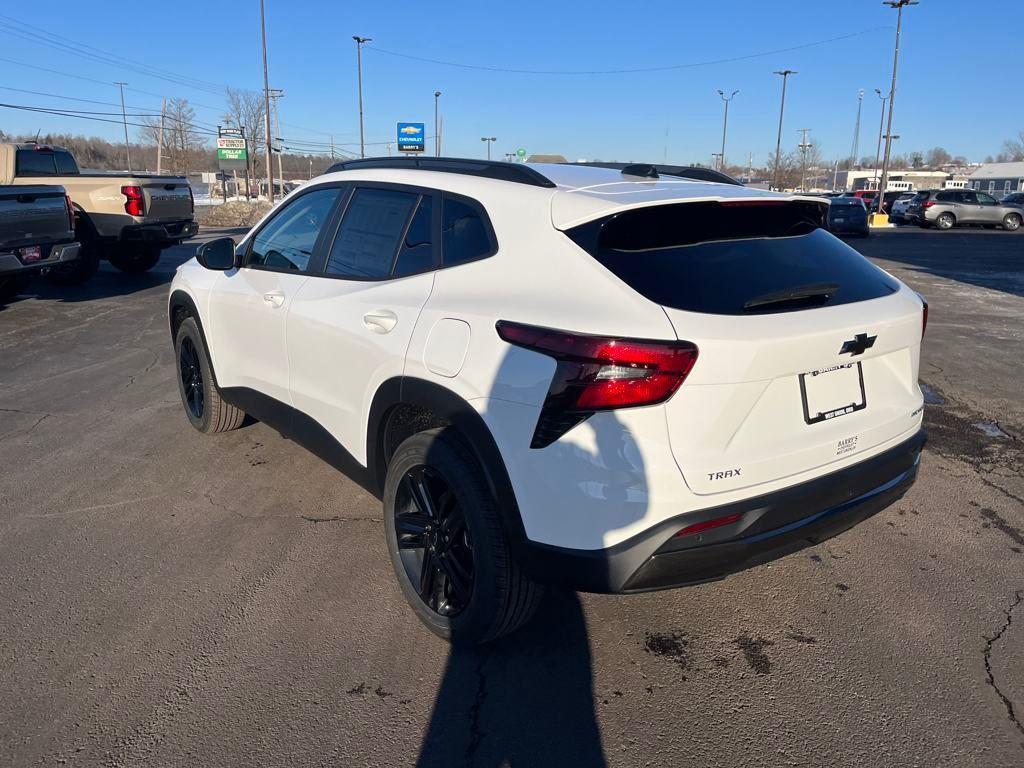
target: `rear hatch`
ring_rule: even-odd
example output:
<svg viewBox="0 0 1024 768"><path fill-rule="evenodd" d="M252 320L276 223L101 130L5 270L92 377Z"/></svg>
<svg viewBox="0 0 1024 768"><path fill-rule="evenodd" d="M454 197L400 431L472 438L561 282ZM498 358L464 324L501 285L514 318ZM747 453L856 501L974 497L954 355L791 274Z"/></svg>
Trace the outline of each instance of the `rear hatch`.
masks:
<svg viewBox="0 0 1024 768"><path fill-rule="evenodd" d="M680 339L696 343L700 354L686 382L665 405L673 453L690 488L699 495L733 491L823 468L908 436L917 428L922 399L917 380L923 309L921 298L822 228L826 206L810 200L724 200L669 204L629 210L575 227L566 233L627 284L664 308Z"/></svg>
<svg viewBox="0 0 1024 768"><path fill-rule="evenodd" d="M165 177L152 177L147 179L140 179L146 202L145 219L152 222L175 221L193 218L193 201L190 186L185 178Z"/></svg>
<svg viewBox="0 0 1024 768"><path fill-rule="evenodd" d="M26 246L43 246L39 258L47 258L50 244L74 240L73 225L63 187L47 185L0 186L0 251L10 251Z"/></svg>

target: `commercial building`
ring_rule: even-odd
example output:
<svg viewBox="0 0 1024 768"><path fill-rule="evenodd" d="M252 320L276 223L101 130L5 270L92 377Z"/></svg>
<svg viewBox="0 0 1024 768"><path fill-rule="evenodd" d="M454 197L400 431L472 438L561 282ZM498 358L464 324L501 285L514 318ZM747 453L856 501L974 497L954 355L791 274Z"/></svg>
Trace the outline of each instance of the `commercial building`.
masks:
<svg viewBox="0 0 1024 768"><path fill-rule="evenodd" d="M984 164L970 175L968 181L972 189L984 191L998 197L1017 191L1024 191L1024 162L1005 162L1003 163L988 163Z"/></svg>

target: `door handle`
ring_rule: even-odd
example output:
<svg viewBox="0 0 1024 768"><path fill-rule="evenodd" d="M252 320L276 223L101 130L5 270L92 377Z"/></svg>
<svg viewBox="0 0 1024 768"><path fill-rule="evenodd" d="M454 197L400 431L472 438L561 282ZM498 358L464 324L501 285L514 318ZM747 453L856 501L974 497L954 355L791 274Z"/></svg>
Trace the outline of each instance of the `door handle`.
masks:
<svg viewBox="0 0 1024 768"><path fill-rule="evenodd" d="M398 323L398 318L396 314L389 310L374 310L363 315L363 321L365 326L370 330L379 334L385 334L391 331Z"/></svg>
<svg viewBox="0 0 1024 768"><path fill-rule="evenodd" d="M264 302L274 308L279 308L284 304L285 296L283 292L275 290L263 294L263 298Z"/></svg>

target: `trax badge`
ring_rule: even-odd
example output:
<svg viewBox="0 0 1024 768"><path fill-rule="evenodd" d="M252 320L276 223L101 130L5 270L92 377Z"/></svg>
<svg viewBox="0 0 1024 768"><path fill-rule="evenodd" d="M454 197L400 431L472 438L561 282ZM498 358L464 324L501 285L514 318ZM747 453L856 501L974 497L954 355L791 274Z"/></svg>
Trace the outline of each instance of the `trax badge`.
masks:
<svg viewBox="0 0 1024 768"><path fill-rule="evenodd" d="M858 333L853 339L845 341L840 350L839 354L844 354L849 353L853 356L860 355L873 346L877 336L869 336L865 333Z"/></svg>
<svg viewBox="0 0 1024 768"><path fill-rule="evenodd" d="M709 481L719 480L734 477L740 476L741 472L740 468L736 468L723 471L707 473Z"/></svg>

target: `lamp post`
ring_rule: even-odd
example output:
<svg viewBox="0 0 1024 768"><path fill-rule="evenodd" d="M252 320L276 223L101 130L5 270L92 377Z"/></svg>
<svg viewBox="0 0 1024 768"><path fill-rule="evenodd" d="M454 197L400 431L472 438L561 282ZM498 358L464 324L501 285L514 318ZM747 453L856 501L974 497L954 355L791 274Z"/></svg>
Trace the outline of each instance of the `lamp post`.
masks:
<svg viewBox="0 0 1024 768"><path fill-rule="evenodd" d="M127 83L118 81L118 82L113 83L119 87L124 131L128 171L132 172L132 167L130 151L130 145L129 141L124 100L123 91L124 87ZM163 112L161 115L161 121L163 118Z"/></svg>
<svg viewBox="0 0 1024 768"><path fill-rule="evenodd" d="M497 140L496 137L481 137L481 141L486 143L487 147L487 160L489 161L491 158L491 144Z"/></svg>
<svg viewBox="0 0 1024 768"><path fill-rule="evenodd" d="M717 91L724 103L724 116L719 170L724 172L725 160L726 134L727 130L729 105L731 101L740 91L735 89L727 98L722 90Z"/></svg>
<svg viewBox="0 0 1024 768"><path fill-rule="evenodd" d="M362 87L361 64L361 48L364 43L372 41L371 38L362 37L354 35L353 39L357 44L357 80L359 111L360 139L360 157L365 158L364 122L363 109Z"/></svg>
<svg viewBox="0 0 1024 768"><path fill-rule="evenodd" d="M711 168L714 169L716 165L720 163L722 157L722 153L712 153L712 159Z"/></svg>
<svg viewBox="0 0 1024 768"><path fill-rule="evenodd" d="M892 124L897 76L902 16L902 11L905 6L918 4L918 0L885 0L884 4L898 11L891 85L889 95L888 118L887 122L885 148L882 166L882 172L878 194L879 204L877 217L879 224L886 224L888 220L887 216L881 212L888 179L888 166L890 158L892 138Z"/></svg>
<svg viewBox="0 0 1024 768"><path fill-rule="evenodd" d="M265 10L265 0L260 0L261 31L262 39L264 92L264 105L265 155L268 192L268 201L272 206L274 202L273 173L272 162L271 139L270 96L268 68L268 63L266 37Z"/></svg>
<svg viewBox="0 0 1024 768"><path fill-rule="evenodd" d="M773 188L778 189L778 174L780 158L782 128L785 102L786 88L789 76L798 73L797 71L787 69L773 72L783 77L783 86L782 91L775 157L773 176Z"/></svg>
<svg viewBox="0 0 1024 768"><path fill-rule="evenodd" d="M888 100L888 95L884 94L879 88L874 89L876 94L880 99L882 104L881 107L878 136L876 147L876 157L874 167L874 180L877 188L879 181L879 175L878 171L881 157L881 145L884 127L884 120L886 112L886 104Z"/></svg>
<svg viewBox="0 0 1024 768"><path fill-rule="evenodd" d="M435 111L435 157L440 157L440 143L439 120L439 98L443 93L437 89L434 93L435 105L434 113Z"/></svg>

